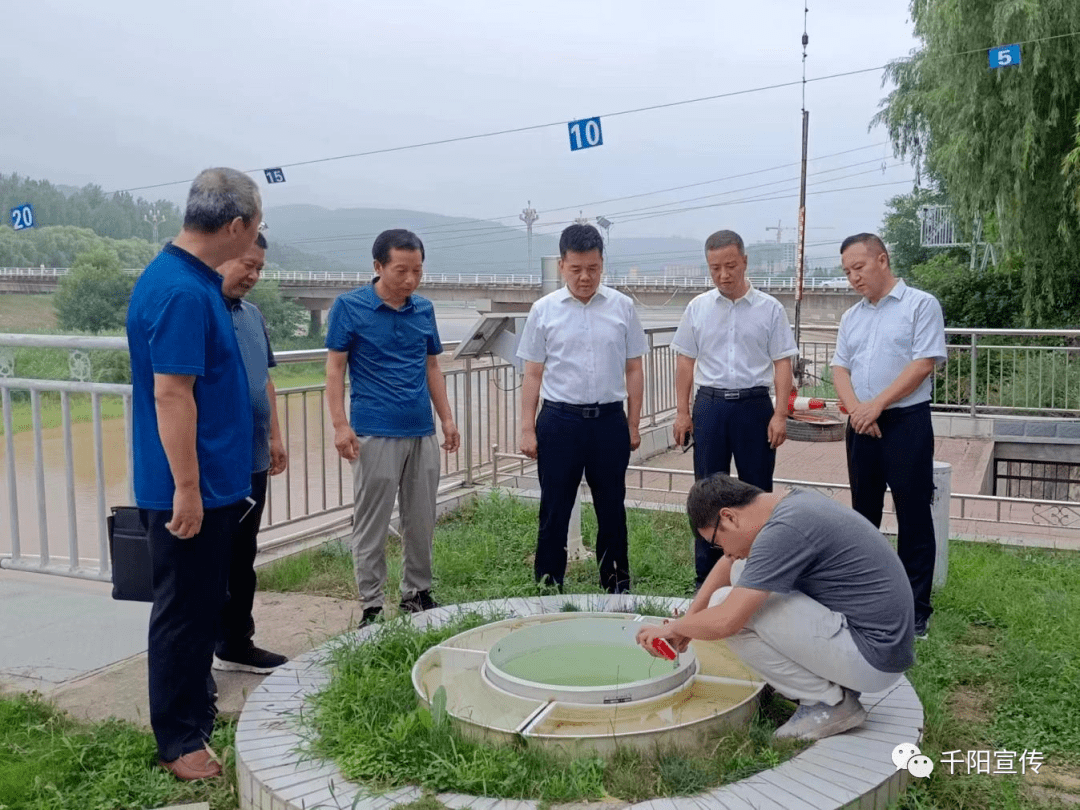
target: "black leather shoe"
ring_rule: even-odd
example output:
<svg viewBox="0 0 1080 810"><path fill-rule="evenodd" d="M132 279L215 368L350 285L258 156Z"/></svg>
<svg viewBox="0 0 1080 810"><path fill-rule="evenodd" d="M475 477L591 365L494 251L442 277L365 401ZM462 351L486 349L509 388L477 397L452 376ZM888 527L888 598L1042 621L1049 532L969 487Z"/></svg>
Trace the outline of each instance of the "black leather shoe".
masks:
<svg viewBox="0 0 1080 810"><path fill-rule="evenodd" d="M404 612L416 613L421 612L439 607L439 603L432 597L429 590L426 590L418 592L410 598L402 599L398 607Z"/></svg>

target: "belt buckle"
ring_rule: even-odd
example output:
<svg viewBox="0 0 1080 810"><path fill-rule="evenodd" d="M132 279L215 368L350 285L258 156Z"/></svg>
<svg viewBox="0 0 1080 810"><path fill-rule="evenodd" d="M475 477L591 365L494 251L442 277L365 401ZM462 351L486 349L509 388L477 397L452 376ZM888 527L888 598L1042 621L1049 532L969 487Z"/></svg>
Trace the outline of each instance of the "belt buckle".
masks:
<svg viewBox="0 0 1080 810"><path fill-rule="evenodd" d="M583 418L588 419L598 418L600 415L600 410L599 406L584 406L581 410L581 414Z"/></svg>
<svg viewBox="0 0 1080 810"><path fill-rule="evenodd" d="M729 389L724 391L724 400L736 400L740 399L740 391L738 390Z"/></svg>

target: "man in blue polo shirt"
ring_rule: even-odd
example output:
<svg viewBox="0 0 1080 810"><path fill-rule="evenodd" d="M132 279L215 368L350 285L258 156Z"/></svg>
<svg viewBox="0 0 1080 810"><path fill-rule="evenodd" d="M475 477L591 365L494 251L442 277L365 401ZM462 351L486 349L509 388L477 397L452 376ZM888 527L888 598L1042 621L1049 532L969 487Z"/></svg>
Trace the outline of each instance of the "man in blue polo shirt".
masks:
<svg viewBox="0 0 1080 810"><path fill-rule="evenodd" d="M207 686L221 611L225 600L233 532L250 504L252 413L247 380L231 319L221 294L221 277L212 269L246 252L256 239L261 219L261 199L255 183L246 175L233 169L217 168L200 172L189 192L182 232L147 266L132 291L126 323L131 364L133 411L133 482L136 500L148 534L154 597L148 636L150 719L158 745L159 764L182 781L221 775L221 766L206 745L213 727L215 710Z"/></svg>
<svg viewBox="0 0 1080 810"><path fill-rule="evenodd" d="M256 305L243 299L258 281L265 262L267 241L261 232L254 245L243 256L225 263L218 269L222 277L222 291L231 316L247 375L254 420L251 484L251 497L255 504L240 522L234 536L228 586L228 597L222 616L220 633L213 664L214 669L264 674L287 662L286 656L260 648L253 643L255 624L252 611L257 580L253 565L257 554L257 538L266 499L268 476L283 472L288 461L276 410L276 391L268 369L276 365L263 316Z"/></svg>
<svg viewBox="0 0 1080 810"><path fill-rule="evenodd" d="M383 609L386 574L385 541L396 496L400 498L400 524L403 556L402 611L418 612L438 606L431 594L431 551L440 468L440 455L431 410L432 403L440 419L446 451L456 452L460 443L437 358L442 351L432 303L414 293L421 281L424 250L421 240L411 231L397 229L381 232L372 248L375 276L371 284L337 297L328 316L327 398L338 454L352 463L354 491L352 549L359 596L363 609L362 626L375 620ZM350 413L344 407L344 374L348 367L350 386Z"/></svg>

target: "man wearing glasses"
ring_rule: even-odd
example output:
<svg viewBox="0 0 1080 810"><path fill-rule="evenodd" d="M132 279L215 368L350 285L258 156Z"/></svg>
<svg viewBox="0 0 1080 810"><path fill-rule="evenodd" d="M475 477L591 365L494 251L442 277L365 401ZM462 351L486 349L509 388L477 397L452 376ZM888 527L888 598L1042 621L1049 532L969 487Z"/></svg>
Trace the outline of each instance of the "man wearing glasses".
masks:
<svg viewBox="0 0 1080 810"><path fill-rule="evenodd" d="M688 495L687 512L694 531L723 554L683 617L664 624L644 627L637 635L638 643L653 654L652 641L661 637L682 652L692 639L726 639L729 647L777 691L800 703L795 715L776 731L776 736L815 740L855 728L867 717L859 694L885 690L894 684L914 661L914 603L904 568L878 530L860 514L817 493L798 489L770 493L721 473L696 482Z"/></svg>

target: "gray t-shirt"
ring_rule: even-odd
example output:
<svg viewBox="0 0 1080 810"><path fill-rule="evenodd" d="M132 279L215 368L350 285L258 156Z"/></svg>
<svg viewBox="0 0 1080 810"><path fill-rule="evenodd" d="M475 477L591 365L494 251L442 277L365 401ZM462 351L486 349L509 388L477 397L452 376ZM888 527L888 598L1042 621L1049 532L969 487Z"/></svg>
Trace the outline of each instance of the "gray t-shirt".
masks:
<svg viewBox="0 0 1080 810"><path fill-rule="evenodd" d="M836 612L844 615L857 648L874 668L884 672L902 672L914 662L914 606L911 588L903 566L880 532L865 518L849 508L814 491L794 489L782 499L756 537L737 586L785 594L798 590Z"/></svg>

